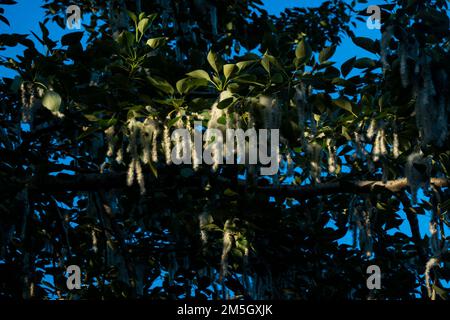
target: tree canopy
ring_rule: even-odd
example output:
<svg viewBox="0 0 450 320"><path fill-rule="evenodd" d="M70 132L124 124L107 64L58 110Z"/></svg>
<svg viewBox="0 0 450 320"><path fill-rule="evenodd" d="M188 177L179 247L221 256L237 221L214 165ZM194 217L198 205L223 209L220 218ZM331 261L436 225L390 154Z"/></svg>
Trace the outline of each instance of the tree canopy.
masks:
<svg viewBox="0 0 450 320"><path fill-rule="evenodd" d="M47 26L52 21L66 28L66 10L72 3L67 0L43 0L46 18L40 22L41 34L0 33L0 48L24 46L22 55L0 57L0 65L15 70L17 77L0 79L0 297L32 299L184 299L446 299L450 272L445 230L448 225L450 152L448 141L448 114L450 110L450 30L447 0L391 0L381 3L381 40L355 35L355 26L371 14L354 9L363 1L326 1L316 8L291 8L274 17L265 10L261 0L150 0L84 1L80 8L83 15L83 27L54 40ZM171 131L184 127L192 132L209 128L280 129L279 172L272 176L259 176L259 164L174 164L170 162ZM366 50L369 57L354 57L352 52L340 66L333 57L343 37L350 37L356 45ZM67 266L78 265L82 272L82 289L70 291L66 285ZM368 290L366 268L372 264L381 267L382 289ZM0 23L15 25L4 17L4 9L15 1L1 0ZM418 215L429 217L429 233L420 230Z"/></svg>

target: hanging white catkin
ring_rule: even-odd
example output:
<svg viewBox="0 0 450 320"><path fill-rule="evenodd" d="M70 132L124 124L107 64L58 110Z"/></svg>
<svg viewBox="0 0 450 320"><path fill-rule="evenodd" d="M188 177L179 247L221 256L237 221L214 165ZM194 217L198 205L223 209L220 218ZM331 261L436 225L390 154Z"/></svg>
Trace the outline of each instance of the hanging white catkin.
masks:
<svg viewBox="0 0 450 320"><path fill-rule="evenodd" d="M171 146L170 131L167 125L164 125L163 132L163 148L167 165L169 165L172 163L171 158Z"/></svg>
<svg viewBox="0 0 450 320"><path fill-rule="evenodd" d="M145 193L145 183L139 156L139 152L138 148L146 142L142 140L143 123L139 122L134 118L129 121L128 128L130 133L129 138L129 144L128 149L131 158L128 170L127 177L127 185L131 186L136 178L136 180L140 188L141 195Z"/></svg>
<svg viewBox="0 0 450 320"><path fill-rule="evenodd" d="M105 154L109 157L112 157L114 153L114 147L115 149L114 143L114 139L115 131L114 126L112 126L105 130L105 135L107 143L107 154Z"/></svg>
<svg viewBox="0 0 450 320"><path fill-rule="evenodd" d="M127 149L130 154L131 159L129 165L127 179L127 183L129 187L133 184L135 177L136 163L138 156L137 150L138 146L137 138L138 134L137 125L137 121L133 118L131 119L130 119L128 124L129 136L129 144L127 148Z"/></svg>
<svg viewBox="0 0 450 320"><path fill-rule="evenodd" d="M202 243L205 245L207 244L208 240L208 233L206 229L205 231L205 227L209 224L213 223L213 218L206 209L198 216L199 222L200 234Z"/></svg>
<svg viewBox="0 0 450 320"><path fill-rule="evenodd" d="M153 120L147 118L144 122L142 127L141 134L141 139L143 151L143 156L142 156L144 164L148 164L152 162L152 136L153 136L156 129L156 128L155 124Z"/></svg>
<svg viewBox="0 0 450 320"><path fill-rule="evenodd" d="M372 157L373 161L375 162L379 161L381 153L380 144L380 134L381 130L377 130L376 136L375 139L373 146Z"/></svg>
<svg viewBox="0 0 450 320"><path fill-rule="evenodd" d="M434 258L429 259L425 267L425 282L427 289L429 297L432 298L435 296L435 291L431 286L430 273L432 268L435 267L439 267L439 261L438 259L433 257Z"/></svg>
<svg viewBox="0 0 450 320"><path fill-rule="evenodd" d="M228 271L228 255L232 248L233 239L233 235L230 229L231 221L227 220L224 227L223 242L223 248L221 258L221 263L220 278L221 280L227 275Z"/></svg>
<svg viewBox="0 0 450 320"><path fill-rule="evenodd" d="M197 171L201 162L201 155L198 154L196 148L195 143L190 142L190 147L192 159L192 164L194 172L195 171ZM189 118L188 117L187 124L187 129L189 133L190 137L194 137L197 129L194 127L192 127L191 119Z"/></svg>
<svg viewBox="0 0 450 320"><path fill-rule="evenodd" d="M160 133L158 128L155 128L152 135L152 150L151 152L153 164L158 162L158 139L159 133Z"/></svg>
<svg viewBox="0 0 450 320"><path fill-rule="evenodd" d="M221 108L220 110L218 106L220 102L231 97L232 93L228 91L224 91L220 93L218 98L214 103L211 108L211 115L207 125L207 129L217 129L222 130L222 132L227 127L219 123L219 118L226 117L226 113ZM205 143L205 148L210 144L213 136L214 136L215 140L213 143L212 155L213 161L213 165L212 167L213 171L217 171L222 160L220 158L223 154L223 150L217 149L223 146L223 141L217 141L220 140L220 136L214 135L208 130Z"/></svg>
<svg viewBox="0 0 450 320"><path fill-rule="evenodd" d="M115 161L120 164L123 164L123 148L119 148L117 151L116 157Z"/></svg>
<svg viewBox="0 0 450 320"><path fill-rule="evenodd" d="M135 177L135 161L136 160L132 159L128 168L127 175L127 185L130 186L133 184Z"/></svg>
<svg viewBox="0 0 450 320"><path fill-rule="evenodd" d="M366 137L370 140L373 138L376 132L376 123L375 119L372 119L366 133Z"/></svg>
<svg viewBox="0 0 450 320"><path fill-rule="evenodd" d="M380 152L381 156L386 156L387 154L387 148L386 144L385 131L384 129L380 129L380 137L379 135L380 142L379 140L380 146Z"/></svg>
<svg viewBox="0 0 450 320"><path fill-rule="evenodd" d="M332 141L332 140L328 138L326 141L328 152L328 171L330 174L334 174L336 170L336 147Z"/></svg>
<svg viewBox="0 0 450 320"><path fill-rule="evenodd" d="M397 133L394 133L393 138L393 155L396 160L398 158L400 154L399 147L399 138Z"/></svg>
<svg viewBox="0 0 450 320"><path fill-rule="evenodd" d="M98 248L98 243L95 230L93 228L91 232L92 242L92 248L95 254L96 252L97 254Z"/></svg>
<svg viewBox="0 0 450 320"><path fill-rule="evenodd" d="M140 192L141 194L145 194L146 191L145 186L145 182L141 164L139 160L136 160L135 167L137 181L140 188Z"/></svg>

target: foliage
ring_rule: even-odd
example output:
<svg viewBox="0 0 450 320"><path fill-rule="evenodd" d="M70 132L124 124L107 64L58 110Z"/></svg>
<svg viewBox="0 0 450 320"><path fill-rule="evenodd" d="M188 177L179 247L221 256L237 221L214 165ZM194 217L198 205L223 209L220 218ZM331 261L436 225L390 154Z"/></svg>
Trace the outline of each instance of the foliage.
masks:
<svg viewBox="0 0 450 320"><path fill-rule="evenodd" d="M440 280L449 280L448 257L444 232L449 204L446 180L450 166L448 143L448 112L450 108L449 18L447 1L396 0L383 5L383 35L380 41L355 36L349 26L366 14L354 11L355 2L325 1L320 7L288 9L278 17L267 14L259 0L231 1L85 1L80 10L90 19L82 31L68 33L58 41L52 40L46 24L50 18L64 28L64 14L70 0L46 1L44 5L48 19L40 23L41 35L0 34L0 47L25 46L22 56L1 58L0 64L17 71L18 77L1 79L0 116L0 262L0 295L18 298L133 298L170 299L193 297L201 299L251 298L256 299L409 299L447 296ZM167 159L168 135L175 127L193 128L193 120L203 121L204 127L279 128L281 133L280 160L282 168L275 177L257 177L255 165L174 165ZM351 36L355 44L380 57L349 58L339 69L332 58L344 35ZM65 283L66 266L79 265L83 273L83 289L69 292ZM366 286L366 267L375 263L382 269L382 290L369 291ZM417 215L430 215L431 237L419 235ZM411 235L396 229L405 221L410 225ZM418 201L415 194L419 188L425 189L425 198ZM46 46L46 53L38 52L34 40ZM354 244L341 241L353 232ZM326 189L337 184L342 187L334 193ZM438 267L426 262L435 257Z"/></svg>

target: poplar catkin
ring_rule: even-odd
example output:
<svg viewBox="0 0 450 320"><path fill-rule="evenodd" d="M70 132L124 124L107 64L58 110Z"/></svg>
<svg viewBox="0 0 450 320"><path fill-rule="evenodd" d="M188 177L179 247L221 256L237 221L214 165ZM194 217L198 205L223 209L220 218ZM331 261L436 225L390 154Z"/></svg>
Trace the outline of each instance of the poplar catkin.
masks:
<svg viewBox="0 0 450 320"><path fill-rule="evenodd" d="M171 146L170 131L167 125L164 125L163 132L163 148L167 165L169 165L172 163L171 158Z"/></svg>
<svg viewBox="0 0 450 320"><path fill-rule="evenodd" d="M398 158L400 154L399 149L399 138L397 133L394 133L393 138L393 154L394 158Z"/></svg>
<svg viewBox="0 0 450 320"><path fill-rule="evenodd" d="M222 279L227 275L228 271L228 256L232 248L233 240L233 235L230 229L231 224L231 220L227 220L224 227L223 242L223 246L220 267L221 265L220 274L220 279Z"/></svg>
<svg viewBox="0 0 450 320"><path fill-rule="evenodd" d="M331 139L327 139L326 144L327 144L328 154L328 171L330 174L334 174L336 170L336 147L332 141Z"/></svg>
<svg viewBox="0 0 450 320"><path fill-rule="evenodd" d="M112 126L105 130L105 135L107 143L107 154L106 154L108 157L112 157L114 153L115 146L114 145L114 139L115 131L114 126Z"/></svg>
<svg viewBox="0 0 450 320"><path fill-rule="evenodd" d="M158 128L155 128L152 135L152 150L151 152L153 164L158 162L158 139L159 133L160 133Z"/></svg>
<svg viewBox="0 0 450 320"><path fill-rule="evenodd" d="M376 132L376 123L375 119L372 119L366 133L366 137L370 140L373 138Z"/></svg>
<svg viewBox="0 0 450 320"><path fill-rule="evenodd" d="M430 272L433 267L439 267L439 259L432 257L434 258L429 259L425 267L425 282L427 289L428 294L430 298L433 298L435 296L434 292L435 290L431 286Z"/></svg>

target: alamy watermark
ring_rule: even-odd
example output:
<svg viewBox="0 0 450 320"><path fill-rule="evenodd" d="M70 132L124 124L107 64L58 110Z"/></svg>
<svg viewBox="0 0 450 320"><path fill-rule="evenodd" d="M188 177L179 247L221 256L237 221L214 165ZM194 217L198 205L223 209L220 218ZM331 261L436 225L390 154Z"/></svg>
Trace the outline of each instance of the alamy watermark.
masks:
<svg viewBox="0 0 450 320"><path fill-rule="evenodd" d="M66 283L66 285L69 290L73 290L75 289L77 290L81 289L81 270L79 266L75 265L72 265L68 266L66 271L68 275Z"/></svg>
<svg viewBox="0 0 450 320"><path fill-rule="evenodd" d="M203 163L215 166L223 164L242 164L261 165L260 171L261 175L273 175L277 173L279 168L279 146L280 142L279 129L231 129L222 130L211 128L206 129L203 134L198 128L202 125L201 121L195 121L192 135L189 129L181 128L176 129L172 132L171 139L174 145L171 151L171 159L172 163L177 165L184 164L192 164L195 166Z"/></svg>
<svg viewBox="0 0 450 320"><path fill-rule="evenodd" d="M366 273L371 275L367 278L366 284L368 289L370 290L377 289L381 289L381 270L379 266L375 265L371 265L367 267Z"/></svg>
<svg viewBox="0 0 450 320"><path fill-rule="evenodd" d="M70 5L66 10L66 24L67 28L71 30L76 29L81 29L81 10L79 6L75 5Z"/></svg>
<svg viewBox="0 0 450 320"><path fill-rule="evenodd" d="M377 29L375 30L380 30L381 28L381 10L379 6L375 5L372 5L368 7L366 12L371 15L367 20L366 24L368 29L372 30Z"/></svg>

